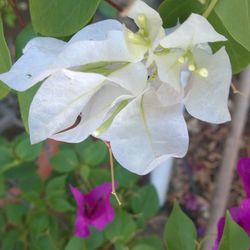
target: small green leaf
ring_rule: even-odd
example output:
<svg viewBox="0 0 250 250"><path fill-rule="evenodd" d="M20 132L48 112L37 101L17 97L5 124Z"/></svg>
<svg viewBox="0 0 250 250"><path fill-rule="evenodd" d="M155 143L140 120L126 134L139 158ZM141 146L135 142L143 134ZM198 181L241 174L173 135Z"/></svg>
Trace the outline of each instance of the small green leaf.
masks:
<svg viewBox="0 0 250 250"><path fill-rule="evenodd" d="M248 236L244 230L237 224L233 221L229 213L229 211L226 216L226 221L222 238L220 242L219 249L220 250L245 250L249 249L250 245L250 240Z"/></svg>
<svg viewBox="0 0 250 250"><path fill-rule="evenodd" d="M102 0L99 6L99 10L103 16L104 15L106 17L112 18L116 18L118 14L116 9L115 9L109 4L104 0Z"/></svg>
<svg viewBox="0 0 250 250"><path fill-rule="evenodd" d="M16 58L18 58L22 55L22 51L26 44L33 38L37 36L33 29L32 25L30 24L23 29L22 30L18 35L16 39Z"/></svg>
<svg viewBox="0 0 250 250"><path fill-rule="evenodd" d="M65 248L65 250L87 250L86 243L84 239L75 237L74 238L73 236L67 244Z"/></svg>
<svg viewBox="0 0 250 250"><path fill-rule="evenodd" d="M25 129L27 133L29 132L28 121L29 112L30 106L34 96L38 90L41 84L37 84L32 87L24 92L18 92L18 99L20 110L21 116Z"/></svg>
<svg viewBox="0 0 250 250"><path fill-rule="evenodd" d="M3 31L3 25L1 15L0 16L0 56L0 73L2 73L8 71L11 66L11 59L10 55L9 50L6 43ZM4 98L9 92L10 91L9 87L2 82L0 80L0 99Z"/></svg>
<svg viewBox="0 0 250 250"><path fill-rule="evenodd" d="M128 241L133 237L135 233L136 227L135 223L129 214L121 210L118 210L116 213L115 220L110 224L108 226L104 232L106 238L113 242L119 241L123 242L127 242Z"/></svg>
<svg viewBox="0 0 250 250"><path fill-rule="evenodd" d="M54 169L58 172L65 173L65 172L69 172L73 170L79 166L79 164L80 164L76 154L75 151L69 149L67 150L62 150L55 156L51 159L51 162Z"/></svg>
<svg viewBox="0 0 250 250"><path fill-rule="evenodd" d="M83 148L82 153L82 160L87 164L91 166L97 166L105 162L107 158L107 148L105 144L101 141L98 141L90 143L85 147Z"/></svg>
<svg viewBox="0 0 250 250"><path fill-rule="evenodd" d="M215 7L215 11L221 20L226 29L235 40L249 51L250 51L250 1L248 0L219 0Z"/></svg>
<svg viewBox="0 0 250 250"><path fill-rule="evenodd" d="M85 26L91 19L93 17L100 2L100 0L93 0L89 1L79 0L64 0L63 2L60 0L29 0L31 17L33 26L35 31L43 35L55 37L61 37L68 36L73 34Z"/></svg>
<svg viewBox="0 0 250 250"><path fill-rule="evenodd" d="M64 174L63 176L57 177L54 178L49 181L46 186L46 195L49 197L59 197L63 195L65 193L65 189L66 177Z"/></svg>
<svg viewBox="0 0 250 250"><path fill-rule="evenodd" d="M146 236L148 237L144 237L139 239L135 242L135 246L140 245L145 245L149 246L154 249L161 250L162 250L164 249L163 245L162 240L160 237L156 236Z"/></svg>
<svg viewBox="0 0 250 250"><path fill-rule="evenodd" d="M28 136L24 135L22 135L19 141L15 147L15 153L18 158L19 159L24 162L31 162L35 160L36 160L42 149L43 144L41 143L35 145L31 145L30 141Z"/></svg>
<svg viewBox="0 0 250 250"><path fill-rule="evenodd" d="M172 27L176 25L178 21L178 18L181 23L187 19L191 13L196 13L201 14L204 10L204 5L203 5L197 0L166 0L161 3L161 4L159 8L159 14L161 15L163 22L163 26L166 27Z"/></svg>
<svg viewBox="0 0 250 250"><path fill-rule="evenodd" d="M9 223L17 225L21 225L22 223L23 217L26 211L25 207L19 204L7 204L4 206L4 210L7 217Z"/></svg>
<svg viewBox="0 0 250 250"><path fill-rule="evenodd" d="M157 194L153 186L149 185L147 185L135 192L131 202L132 208L135 213L137 213L142 214L145 219L147 219L151 217L156 214L159 208L159 203Z"/></svg>
<svg viewBox="0 0 250 250"><path fill-rule="evenodd" d="M73 211L76 209L65 199L61 198L56 198L52 200L51 205L54 209L60 212L64 212Z"/></svg>
<svg viewBox="0 0 250 250"><path fill-rule="evenodd" d="M49 217L46 213L42 212L44 213L37 213L32 216L32 218L29 223L30 227L30 230L37 234L46 231L49 226Z"/></svg>
<svg viewBox="0 0 250 250"><path fill-rule="evenodd" d="M135 246L131 249L134 250L154 250L156 249L152 247L145 244L139 244Z"/></svg>
<svg viewBox="0 0 250 250"><path fill-rule="evenodd" d="M186 216L181 209L178 203L176 202L170 216L167 221L164 232L164 240L168 250L195 250L196 248L195 242L197 237L197 235L195 227L191 219Z"/></svg>
<svg viewBox="0 0 250 250"><path fill-rule="evenodd" d="M120 164L116 163L115 166L115 178L118 183L119 188L120 187L124 187L126 188L133 187L135 185L139 178L139 176L135 174L130 172L121 166Z"/></svg>

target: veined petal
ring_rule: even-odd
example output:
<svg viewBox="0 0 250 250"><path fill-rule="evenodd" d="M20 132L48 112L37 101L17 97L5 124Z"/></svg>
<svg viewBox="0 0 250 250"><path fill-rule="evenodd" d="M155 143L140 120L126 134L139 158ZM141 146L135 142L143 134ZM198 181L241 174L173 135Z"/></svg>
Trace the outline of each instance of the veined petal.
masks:
<svg viewBox="0 0 250 250"><path fill-rule="evenodd" d="M150 34L151 41L154 41L160 31L161 28L163 23L161 18L158 12L149 6L144 2L140 0L136 0L129 8L129 9L124 12L124 15L128 16L134 20L138 27L143 28L142 25L142 21L140 21L140 17L142 16L146 17L146 21L145 22L148 28L149 36Z"/></svg>
<svg viewBox="0 0 250 250"><path fill-rule="evenodd" d="M228 40L226 38L215 31L213 27L207 20L207 19L200 15L192 13L186 21L181 25L173 32L168 35L164 38L162 40L160 43L163 47L168 48L181 48L185 50L190 47L192 47L198 44L211 42L222 41Z"/></svg>
<svg viewBox="0 0 250 250"><path fill-rule="evenodd" d="M146 87L147 83L148 73L146 68L144 64L140 62L132 64L129 64L121 69L116 71L109 76L107 78L116 83L136 96L141 94L144 90Z"/></svg>
<svg viewBox="0 0 250 250"><path fill-rule="evenodd" d="M159 79L164 82L168 84L172 87L177 91L180 92L181 90L181 83L180 81L181 69L183 66L182 64L178 62L178 60L183 54L183 52L179 50L175 51L172 51L165 55L155 55L155 62L157 67Z"/></svg>
<svg viewBox="0 0 250 250"><path fill-rule="evenodd" d="M84 28L79 31L69 40L68 44L84 40L104 40L108 38L108 32L112 31L113 30L122 30L122 25L119 21L111 19L107 19L109 20L105 20L94 23L84 27Z"/></svg>
<svg viewBox="0 0 250 250"><path fill-rule="evenodd" d="M105 85L100 88L91 98L88 103L81 112L82 114L81 120L79 124L73 128L50 136L51 139L72 143L77 143L82 141L85 139L97 129L105 122L106 117L108 113L117 102L119 102L119 98L127 92L119 86L113 85L109 82L105 81Z"/></svg>
<svg viewBox="0 0 250 250"><path fill-rule="evenodd" d="M99 62L128 62L132 60L132 56L129 51L127 47L123 32L119 31L110 31L109 34L108 39L101 41L93 41L87 40L75 42L66 47L59 56L55 59L54 65L58 68L69 68L78 66L82 66L87 64Z"/></svg>
<svg viewBox="0 0 250 250"><path fill-rule="evenodd" d="M157 100L157 96L153 90L150 90L143 95L138 97L129 103L115 118L110 128L109 138L114 156L121 165L130 171L141 175L146 174L152 170L171 156L177 157L181 157L185 155L188 147L188 133L180 105L177 105L168 107L164 106Z"/></svg>
<svg viewBox="0 0 250 250"><path fill-rule="evenodd" d="M83 73L64 70L54 74L43 83L35 96L31 104L29 116L29 125L31 141L32 143L36 143L50 137L55 133L61 131L75 123L76 119L90 99L101 87L105 79L105 77L101 75L92 73Z"/></svg>
<svg viewBox="0 0 250 250"><path fill-rule="evenodd" d="M65 46L66 43L60 40L52 38L42 37L38 37L31 40L26 46L23 51L24 55L20 57L17 61L7 73L0 74L0 79L10 87L13 89L20 91L23 91L31 87L38 82L42 80L52 73L56 71L56 67L52 67L51 63L61 51Z"/></svg>
<svg viewBox="0 0 250 250"><path fill-rule="evenodd" d="M205 68L208 72L208 77L201 77L198 73L194 73L191 75L189 85L190 83L189 90L185 98L185 105L188 112L193 116L203 121L219 124L230 120L230 114L228 108L228 99L232 75L230 61L228 56L225 50L225 48L221 48L216 54L210 55L203 51L204 50L197 49L193 52L195 60L199 68Z"/></svg>

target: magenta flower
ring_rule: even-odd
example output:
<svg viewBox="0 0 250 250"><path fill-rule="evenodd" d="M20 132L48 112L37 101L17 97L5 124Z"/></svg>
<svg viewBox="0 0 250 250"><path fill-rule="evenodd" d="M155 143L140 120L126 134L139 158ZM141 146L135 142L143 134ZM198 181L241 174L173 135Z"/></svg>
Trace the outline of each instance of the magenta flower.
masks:
<svg viewBox="0 0 250 250"><path fill-rule="evenodd" d="M107 225L112 222L115 216L115 213L110 201L111 191L112 193L112 187L111 183L105 183L98 186L93 189L90 193L86 194L82 194L76 187L70 186L71 191L77 204L77 211L75 225L75 235L78 237L88 237L90 234L89 226L92 226L99 230L104 230Z"/></svg>
<svg viewBox="0 0 250 250"><path fill-rule="evenodd" d="M229 210L232 217L235 222L242 227L249 236L250 238L250 158L242 158L238 161L237 170L243 184L243 186L246 192L246 197L241 203L238 207L234 207L230 209ZM225 223L225 217L224 217L222 218L221 218L218 224L218 233L217 238L214 245L213 250L217 250L219 246L220 241L222 237Z"/></svg>

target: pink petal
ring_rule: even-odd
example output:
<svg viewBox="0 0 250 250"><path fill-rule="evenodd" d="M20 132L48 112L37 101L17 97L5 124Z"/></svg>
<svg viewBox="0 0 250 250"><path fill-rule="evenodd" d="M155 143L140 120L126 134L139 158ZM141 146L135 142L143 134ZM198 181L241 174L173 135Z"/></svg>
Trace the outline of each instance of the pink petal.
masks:
<svg viewBox="0 0 250 250"><path fill-rule="evenodd" d="M76 188L71 185L70 184L70 188L71 192L73 195L78 207L78 209L83 210L84 200L85 200L84 195L85 194L83 194Z"/></svg>
<svg viewBox="0 0 250 250"><path fill-rule="evenodd" d="M83 215L77 214L76 220L75 223L75 234L76 236L81 238L88 237L90 234L90 232L88 228L88 224L86 220L87 219L82 216Z"/></svg>

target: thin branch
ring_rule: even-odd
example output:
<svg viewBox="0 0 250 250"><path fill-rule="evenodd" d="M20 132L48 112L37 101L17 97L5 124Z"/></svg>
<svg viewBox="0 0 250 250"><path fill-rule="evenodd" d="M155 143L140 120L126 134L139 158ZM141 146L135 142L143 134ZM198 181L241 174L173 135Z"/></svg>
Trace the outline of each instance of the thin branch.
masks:
<svg viewBox="0 0 250 250"><path fill-rule="evenodd" d="M232 180L235 172L237 159L240 146L241 137L246 123L249 106L250 92L250 65L241 75L240 90L245 96L237 95L235 96L236 100L236 104L234 110L232 118L232 126L231 131L226 141L223 156L223 160L221 168L220 168L213 197L211 209L211 214L207 230L207 236L216 234L217 230L217 224L220 218L224 216L231 187ZM204 245L204 250L211 250L215 239L215 237L211 237Z"/></svg>
<svg viewBox="0 0 250 250"><path fill-rule="evenodd" d="M215 7L218 1L219 0L211 0L210 5L209 3L208 7L203 14L203 15L206 19L211 13Z"/></svg>
<svg viewBox="0 0 250 250"><path fill-rule="evenodd" d="M19 24L22 28L24 28L26 24L17 6L16 0L8 0L9 5L11 6L14 12Z"/></svg>
<svg viewBox="0 0 250 250"><path fill-rule="evenodd" d="M119 12L122 12L123 10L123 8L117 4L115 3L111 0L107 0L105 1Z"/></svg>

